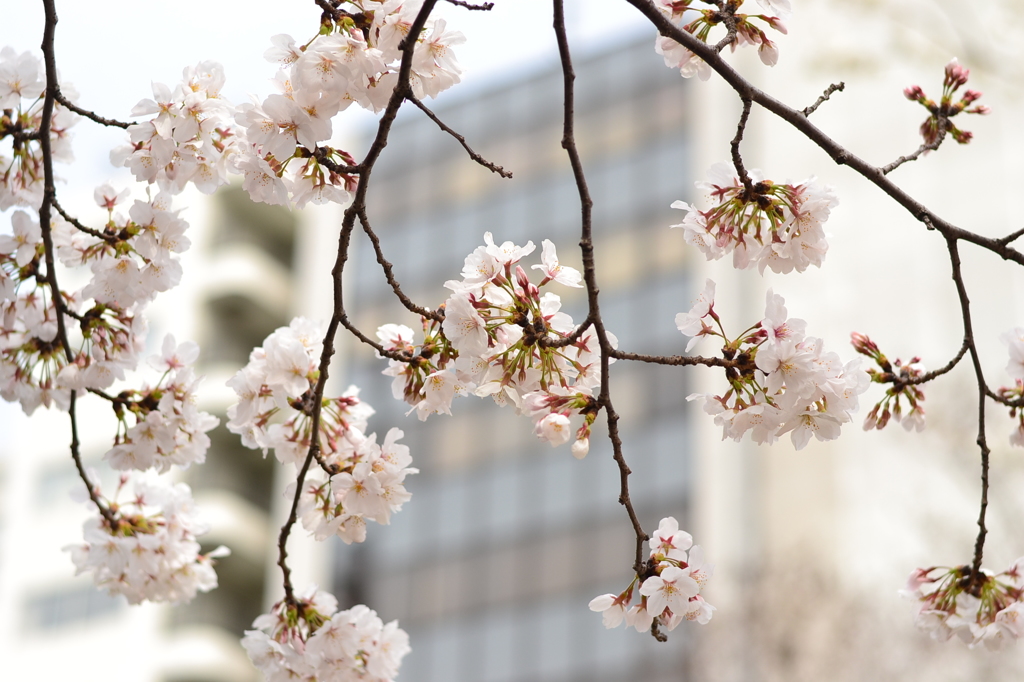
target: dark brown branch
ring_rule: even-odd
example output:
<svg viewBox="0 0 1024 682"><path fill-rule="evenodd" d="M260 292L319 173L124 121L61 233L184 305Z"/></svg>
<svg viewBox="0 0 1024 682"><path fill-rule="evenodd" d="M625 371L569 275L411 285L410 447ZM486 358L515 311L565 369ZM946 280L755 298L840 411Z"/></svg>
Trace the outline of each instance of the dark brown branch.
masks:
<svg viewBox="0 0 1024 682"><path fill-rule="evenodd" d="M745 189L748 198L753 198L754 190L749 176L744 166L740 152L740 144L742 140L748 120L752 103L750 99L743 97L742 102L743 107L740 119L737 125L736 133L730 144L731 156L736 171Z"/></svg>
<svg viewBox="0 0 1024 682"><path fill-rule="evenodd" d="M613 350L611 356L618 359L673 366L692 366L701 365L711 367L736 368L742 364L737 361L714 357L690 356L656 356Z"/></svg>
<svg viewBox="0 0 1024 682"><path fill-rule="evenodd" d="M901 156L894 161L880 169L882 174L886 175L897 168L906 163L917 160L921 155L929 151L936 151L945 139L947 122L944 116L939 118L939 134L937 138L934 142L927 144L922 144L916 151L909 155Z"/></svg>
<svg viewBox="0 0 1024 682"><path fill-rule="evenodd" d="M53 95L56 101L69 110L102 125L110 127L118 127L126 130L132 124L114 119L106 118L99 115L93 112L80 107L71 102L62 94L58 88Z"/></svg>
<svg viewBox="0 0 1024 682"><path fill-rule="evenodd" d="M343 165L335 162L329 158L327 148L319 145L311 154L314 159L333 173L342 174L358 174L361 170L361 166L357 165Z"/></svg>
<svg viewBox="0 0 1024 682"><path fill-rule="evenodd" d="M746 97L774 114L791 125L827 154L836 164L848 166L880 189L909 212L916 219L937 230L947 238L953 238L977 245L994 253L1005 259L1024 265L1024 254L997 239L990 238L959 228L938 216L891 181L881 169L865 161L837 143L811 122L801 111L793 109L757 88L744 78L710 47L675 25L648 0L624 0L646 16L662 35L672 38L702 59L732 87L741 98Z"/></svg>
<svg viewBox="0 0 1024 682"><path fill-rule="evenodd" d="M903 381L896 377L892 383L897 390L904 386L913 385L917 385L929 382L951 371L960 361L970 348L969 340L965 337L960 349L956 355L944 366L940 368L929 372L919 377Z"/></svg>
<svg viewBox="0 0 1024 682"><path fill-rule="evenodd" d="M296 601L291 580L291 571L287 564L287 541L292 528L297 520L297 509L303 489L305 477L312 462L315 458L319 460L319 440L317 436L313 442L296 479L296 487L288 518L280 530L278 542L278 558L277 565L281 568L283 579L283 587L285 594L284 600L287 604L295 605ZM318 436L318 432L314 429L313 433Z"/></svg>
<svg viewBox="0 0 1024 682"><path fill-rule="evenodd" d="M444 131L456 139L461 145L473 161L506 179L511 179L513 176L512 172L504 170L502 167L488 161L483 157L474 151L468 144L463 136L455 131L438 118L430 109L417 98L410 94L405 98L412 103L425 113L428 117Z"/></svg>
<svg viewBox="0 0 1024 682"><path fill-rule="evenodd" d="M985 519L988 503L989 473L989 459L990 451L987 443L985 425L985 407L988 391L978 351L974 340L970 309L970 303L962 274L961 263L956 239L947 238L947 246L950 258L953 279L956 285L964 328L964 344L969 347L978 389L978 434L976 442L980 450L982 470L981 475L981 499L979 515L977 523L979 530L975 544L972 567L971 580L974 587L980 586L982 557L987 530Z"/></svg>
<svg viewBox="0 0 1024 682"><path fill-rule="evenodd" d="M840 82L837 84L831 84L817 100L811 105L803 109L802 112L805 117L809 116L817 110L824 102L828 101L832 94L838 91L842 92L845 88L845 82Z"/></svg>
<svg viewBox="0 0 1024 682"><path fill-rule="evenodd" d="M537 346L548 348L558 348L567 346L576 342L593 323L593 318L589 315L567 336L560 338L553 338L549 336L540 337L537 342Z"/></svg>
<svg viewBox="0 0 1024 682"><path fill-rule="evenodd" d="M403 291L393 272L393 266L385 257L378 237L370 225L366 211L364 206L358 213L359 221L363 228L364 233L368 236L373 246L377 261L381 266L385 274L386 279L396 296L408 310L420 316L440 322L445 318L436 311L425 308L414 303Z"/></svg>
<svg viewBox="0 0 1024 682"><path fill-rule="evenodd" d="M1011 243L1023 235L1024 235L1024 228L1020 228L1012 233L995 241L1001 245L1005 246Z"/></svg>
<svg viewBox="0 0 1024 682"><path fill-rule="evenodd" d="M42 202L39 208L39 219L44 248L44 259L46 266L46 281L49 286L56 315L58 336L67 360L71 362L74 356L71 350L63 313L66 308L57 279L51 225L51 209L55 196L52 152L50 134L55 99L58 93L57 71L54 46L55 31L58 20L54 0L43 0L45 16L44 36L41 47L44 57L46 84L39 131L44 171L44 189ZM72 433L70 450L76 469L86 486L91 501L95 504L111 532L117 529L118 521L115 515L100 498L97 490L87 476L81 460L76 411L77 391L71 391L68 411Z"/></svg>
<svg viewBox="0 0 1024 682"><path fill-rule="evenodd" d="M343 15L341 11L337 9L338 2L333 2L330 0L314 0L315 3L323 10L324 14L335 20L340 19Z"/></svg>
<svg viewBox="0 0 1024 682"><path fill-rule="evenodd" d="M360 332L349 320L344 306L343 287L343 271L348 258L352 232L360 211L364 211L369 179L374 165L387 143L388 135L403 101L410 90L409 81L416 42L438 0L425 0L401 45L402 59L397 83L379 123L376 136L360 166L361 172L352 204L344 213L336 260L331 272L333 285L332 302L332 313L324 339L319 365L319 376L312 397L310 448L297 481L296 496L293 500L290 516L282 528L279 539L279 566L282 570L286 599L294 603L287 560L286 542L291 529L297 519L297 504L306 472L312 462L320 457L320 427L324 393L329 374L330 363L335 351L334 340L339 326L343 326L361 341L377 349L380 354L389 357L397 354L387 351ZM316 1L327 12L333 10L333 6L323 0Z"/></svg>
<svg viewBox="0 0 1024 682"><path fill-rule="evenodd" d="M494 4L493 2L485 2L478 5L461 0L446 0L448 3L465 8L469 10L484 11L488 11L493 8Z"/></svg>
<svg viewBox="0 0 1024 682"><path fill-rule="evenodd" d="M581 237L580 244L584 268L584 279L588 297L589 317L593 322L601 349L601 382L598 403L606 412L608 434L612 447L614 459L618 466L620 474L620 489L619 502L625 507L634 531L636 541L634 571L639 575L643 566L643 544L648 538L642 527L632 504L629 493L628 478L631 472L625 460L618 425L619 418L611 401L610 390L609 366L613 351L599 308L599 288L597 284L592 231L592 201L574 136L574 72L567 38L562 0L553 0L553 26L556 36L563 75L564 100L563 107L564 112L562 146L567 152L581 203Z"/></svg>
<svg viewBox="0 0 1024 682"><path fill-rule="evenodd" d="M116 236L90 228L86 226L66 212L59 203L55 196L51 200L52 207L69 223L82 232L90 235L108 243L116 243L118 240Z"/></svg>

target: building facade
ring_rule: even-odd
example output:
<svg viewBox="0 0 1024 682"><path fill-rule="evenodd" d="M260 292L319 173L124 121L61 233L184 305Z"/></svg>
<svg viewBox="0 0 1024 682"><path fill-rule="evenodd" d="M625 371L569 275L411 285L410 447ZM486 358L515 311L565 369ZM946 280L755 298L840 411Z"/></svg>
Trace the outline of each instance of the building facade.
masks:
<svg viewBox="0 0 1024 682"><path fill-rule="evenodd" d="M534 437L530 421L483 398L460 398L453 405L454 417L434 416L422 424L391 396L390 379L379 375L386 363L351 345L351 377L377 411L374 428L401 427L421 473L406 480L413 497L386 528L371 526L365 545L339 548L335 583L353 601L364 601L409 632L413 650L401 668L402 682L686 680L687 628L678 628L668 646L639 633L608 632L586 605L597 594L625 589L632 575L633 537L627 514L617 502L620 477L599 421L588 457L577 462L566 447L555 449ZM458 144L412 106L398 120L372 179L369 216L405 291L421 305L436 306L445 300L444 280L457 279L464 259L491 231L496 242L535 243L539 249L523 263L538 261L540 241L552 239L562 262L579 268L580 206L568 161L559 144L562 127L562 73L551 64L525 77L436 107L436 113L486 158L513 172L513 180L504 180L472 162ZM669 206L692 186L686 82L662 66L646 37L576 58L576 132L594 203L594 232L603 316L623 348L646 353L681 353L685 341L672 323L690 284L680 236L666 229L675 217ZM629 491L645 527L653 530L662 516L673 515L686 527L692 483L685 383L681 374L653 366L618 363L611 373L631 475ZM359 239L346 304L364 332L391 321L419 328L419 322L397 304L376 263L370 243ZM586 316L583 291L553 287L576 321Z"/></svg>

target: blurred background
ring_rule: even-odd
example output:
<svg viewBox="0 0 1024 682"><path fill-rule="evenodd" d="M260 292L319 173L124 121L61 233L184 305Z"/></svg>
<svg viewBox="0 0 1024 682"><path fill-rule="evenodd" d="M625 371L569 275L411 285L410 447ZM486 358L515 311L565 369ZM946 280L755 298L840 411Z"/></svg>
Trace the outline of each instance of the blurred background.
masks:
<svg viewBox="0 0 1024 682"><path fill-rule="evenodd" d="M929 428L909 435L893 424L882 434L846 424L841 440L794 451L786 441L769 448L722 440L712 421L684 401L691 392L722 391L718 372L618 363L611 373L637 512L648 531L672 514L718 566L705 596L719 609L707 627L684 622L664 644L630 630L605 630L586 604L596 594L622 591L631 579L632 532L618 497L618 471L598 431L585 461L535 439L528 421L475 397L455 402L454 415L420 422L391 397L385 362L344 337L333 373L337 393L353 382L375 409L371 431L402 427L420 474L407 480L412 499L387 527L370 526L366 544L317 543L299 529L289 545L300 586L311 580L338 596L342 606L364 602L409 632L413 649L397 678L403 682L897 680L1019 680L1024 669L1020 647L994 653L934 642L913 628L914 605L896 595L913 567L967 563L972 553L979 490L972 376L966 363L926 390ZM653 52L654 32L621 0L566 0L577 73L577 136L595 203L595 241L605 320L627 351L674 355L685 347L673 322L712 277L718 284L717 310L733 333L761 319L767 287L786 297L789 312L846 359L850 331L869 334L890 358L920 355L928 369L943 365L960 348L960 322L944 244L872 187L757 108L742 146L746 164L779 181L814 176L835 187L842 203L829 221L830 253L821 271L765 278L705 260L668 227L682 218L671 201L702 201L692 186L712 163L726 159L741 107L721 82L684 81ZM258 679L237 639L281 595L274 542L287 507L282 493L292 475L218 426L206 464L183 473L213 527L203 545L229 544L233 553L218 564L221 587L185 607L129 606L94 589L88 576L74 578L63 546L79 541L86 508L67 496L79 484L67 454L67 423L60 413L24 418L15 406L1 405L0 430L0 652L14 677L155 682L240 682ZM954 144L894 172L893 179L938 213L966 229L997 237L1021 227L1024 13L1018 0L971 6L940 0L806 0L797 4L775 69L742 50L730 58L751 80L795 108L809 105L833 81L847 84L812 117L834 139L879 166L917 148L924 111L901 95L913 83L938 98L944 64L957 55L994 114L957 122L976 136L968 147ZM486 230L499 241L554 240L563 262L578 267L579 207L565 154L561 149L561 82L547 1L498 0L492 12L441 11L469 40L457 50L467 79L430 105L480 153L516 174L504 181L468 160L458 144L416 110L403 111L371 183L370 216L405 291L421 305L437 306ZM223 416L233 394L223 385L268 333L298 314L326 319L340 211L327 207L295 212L254 204L236 187L181 199L192 230L183 283L151 307L150 343L156 352L165 331L200 342L205 409ZM124 1L59 8L58 63L86 107L123 119L153 81L175 83L183 66L210 58L224 62L232 102L267 94L274 68L259 58L274 33L310 36L320 14L313 3L283 12L276 3L183 2L162 10ZM1024 322L1024 279L1016 268L964 246L965 271L990 384L1009 384L999 334ZM993 470L986 565L999 572L1024 551L1024 463L1008 444L1012 420L994 408L988 421ZM122 135L83 122L75 129L79 162L65 169L62 203L83 217L101 219L90 195L98 182L134 183L105 159ZM387 322L419 325L392 297L367 241L356 236L346 275L346 302L354 321L367 333ZM0 26L0 44L28 50L39 43L41 10L18 3ZM114 419L98 405L83 414L85 458L100 470ZM353 110L336 125L336 142L359 157L373 133L374 117ZM577 291L558 291L569 314L581 320L586 304ZM862 416L882 394L875 387L862 397Z"/></svg>

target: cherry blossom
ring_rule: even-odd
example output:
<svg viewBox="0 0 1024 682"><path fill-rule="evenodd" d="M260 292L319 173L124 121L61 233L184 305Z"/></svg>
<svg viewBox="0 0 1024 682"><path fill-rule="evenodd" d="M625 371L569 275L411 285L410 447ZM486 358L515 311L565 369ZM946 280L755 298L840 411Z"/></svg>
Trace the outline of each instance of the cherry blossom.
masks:
<svg viewBox="0 0 1024 682"><path fill-rule="evenodd" d="M66 547L79 574L90 572L96 585L113 594L123 594L133 605L144 601L186 603L192 600L198 591L206 592L217 587L217 578L213 569L214 559L228 555L228 548L220 547L204 555L199 554L200 547L196 538L207 532L208 527L199 520L188 486L183 483L172 484L151 476L123 477L119 491L130 481L135 492L130 503L109 502L108 506L117 521L117 528L111 528L99 514L84 524L85 544Z"/></svg>
<svg viewBox="0 0 1024 682"><path fill-rule="evenodd" d="M778 184L765 180L758 169L750 170L751 189L747 189L730 164L719 162L708 171L709 182L696 182L716 204L706 212L683 202L674 202L671 207L687 211L682 223L671 226L683 229L685 240L702 251L709 260L716 260L732 252L734 266L741 269L756 266L762 274L766 268L778 273L803 272L810 265L821 267L827 248L823 225L838 202L830 187L819 185L813 177L798 183Z"/></svg>
<svg viewBox="0 0 1024 682"><path fill-rule="evenodd" d="M362 604L338 612L335 598L313 586L301 596L276 603L269 613L259 616L253 623L255 630L246 631L242 643L254 665L261 671L267 680L292 679L327 680L357 679L369 682L390 682L397 674L403 658L410 650L407 634L394 621L384 624L374 611Z"/></svg>
<svg viewBox="0 0 1024 682"><path fill-rule="evenodd" d="M955 636L972 648L982 645L990 649L996 649L1024 635L1024 578L1024 558L1019 558L1005 571L996 575L984 569L975 574L970 566L915 569L901 594L920 603L915 620L917 625L934 639L945 641Z"/></svg>

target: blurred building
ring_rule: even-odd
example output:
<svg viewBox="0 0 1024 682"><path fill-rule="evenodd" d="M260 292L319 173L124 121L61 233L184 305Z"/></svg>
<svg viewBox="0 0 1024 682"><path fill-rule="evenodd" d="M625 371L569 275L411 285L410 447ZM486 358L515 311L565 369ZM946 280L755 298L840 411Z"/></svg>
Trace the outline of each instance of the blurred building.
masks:
<svg viewBox="0 0 1024 682"><path fill-rule="evenodd" d="M68 495L82 486L68 455L67 415L56 412L36 415L23 434L5 438L1 479L3 505L0 516L0 606L6 667L22 678L43 664L46 679L131 680L138 682L250 682L260 679L238 642L243 632L265 608L265 600L274 593L277 522L273 507L284 484L274 479L281 466L242 445L223 425L232 393L223 385L272 329L287 324L296 311L295 259L304 234L297 216L281 208L252 204L241 187L228 187L208 200L196 196L189 209L193 247L186 257L183 285L164 296L150 309L149 347L156 352L166 331L199 342L202 350L196 373L206 375L199 407L220 417L205 464L180 472L179 479L188 483L212 532L200 538L205 552L223 544L231 547L232 555L218 560L219 589L198 595L189 605L178 607L150 604L134 607L95 588L90 575L74 577L72 563L60 547L81 542L81 523L91 511ZM107 495L117 486L117 474L102 462L115 423L105 402L85 398L78 404L84 464L99 471ZM11 414L8 423L24 423L22 417ZM24 457L26 447L36 452L35 457Z"/></svg>
<svg viewBox="0 0 1024 682"><path fill-rule="evenodd" d="M587 459L576 462L566 446L556 449L534 437L531 421L486 399L460 398L453 405L454 417L434 416L422 424L391 396L390 379L379 375L386 363L355 347L350 375L377 412L370 425L379 432L401 426L421 474L406 479L413 498L386 528L371 524L365 545L340 548L336 582L350 600L368 603L386 620L397 618L413 642L399 678L404 682L469 682L671 680L687 679L686 628L676 629L671 646L657 644L649 635L608 631L586 605L597 594L623 591L632 577L633 533L624 509L617 502L620 477L605 436L595 432ZM567 157L561 148L563 80L560 68L552 64L526 76L436 107L436 113L484 157L515 173L510 182L473 163L457 143L412 106L400 116L372 179L369 217L405 291L419 304L436 307L446 299L443 281L458 278L464 259L491 231L496 241L533 242L538 250L522 262L539 262L540 242L547 237L556 244L561 261L579 268L580 206ZM687 195L692 184L691 123L687 116L689 86L665 67L646 37L576 57L576 133L595 204L594 229L603 316L624 347L647 353L679 353L683 340L672 321L691 290L681 239L666 228L674 217L670 202ZM616 409L621 413L625 455L632 470L630 493L645 528L655 529L661 517L674 514L685 528L690 516L691 446L682 373L636 363L621 363L612 372ZM366 239L361 239L347 290L347 306L360 327L369 333L385 322L420 323L396 303ZM586 316L583 291L552 285L576 321Z"/></svg>

